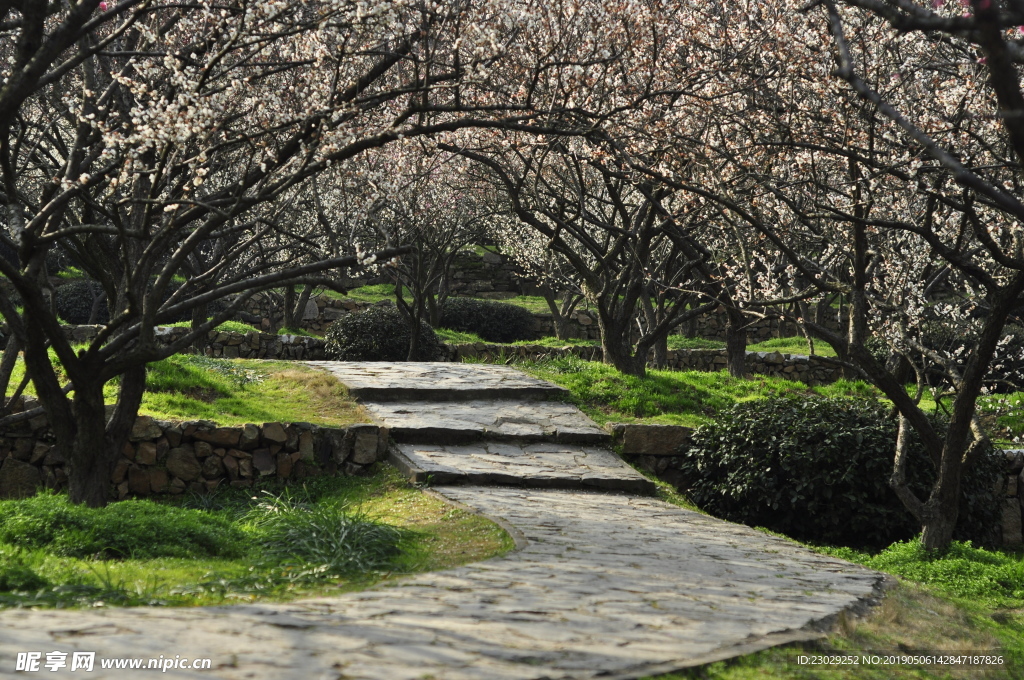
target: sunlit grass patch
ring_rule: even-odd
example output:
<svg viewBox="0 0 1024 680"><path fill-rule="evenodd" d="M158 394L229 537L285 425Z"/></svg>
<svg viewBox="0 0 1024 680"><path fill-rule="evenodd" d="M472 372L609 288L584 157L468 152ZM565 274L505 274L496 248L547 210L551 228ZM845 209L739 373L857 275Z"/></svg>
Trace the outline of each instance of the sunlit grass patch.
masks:
<svg viewBox="0 0 1024 680"><path fill-rule="evenodd" d="M875 392L863 382L840 381L828 386L811 388L803 383L765 376L749 378L733 378L726 372L672 371L649 370L644 378L622 374L613 367L597 362L589 362L573 357L518 363L517 367L570 389L572 401L600 424L613 421L630 422L637 421L694 426L707 422L716 414L736 403L783 394L822 394L828 396L870 396Z"/></svg>
<svg viewBox="0 0 1024 680"><path fill-rule="evenodd" d="M514 546L510 537L495 524L406 483L394 468L382 465L372 477L325 477L311 479L301 486L284 487L275 482L263 490L224 489L211 495L184 497L159 502L126 500L98 510L74 507L68 512L66 497L47 495L21 501L0 501L0 606L200 605L230 601L277 600L363 588L393 576L449 567L505 553ZM183 532L200 529L225 533L222 550L199 550ZM39 519L65 522L61 512L75 520L67 526L31 534ZM20 514L35 517L33 521L10 520Z"/></svg>

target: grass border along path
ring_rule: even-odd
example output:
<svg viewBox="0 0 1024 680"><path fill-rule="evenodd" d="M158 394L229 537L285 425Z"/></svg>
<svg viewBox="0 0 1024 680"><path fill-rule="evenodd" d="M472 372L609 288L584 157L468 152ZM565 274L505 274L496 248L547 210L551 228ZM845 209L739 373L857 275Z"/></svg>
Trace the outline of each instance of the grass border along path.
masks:
<svg viewBox="0 0 1024 680"><path fill-rule="evenodd" d="M65 495L41 494L28 499L0 501L0 607L82 607L156 605L192 606L261 600L276 601L362 589L398 575L445 569L503 554L515 546L511 536L491 521L408 484L392 466L381 464L371 477L320 477L287 488L276 484L260 490L227 488L210 495L161 500L125 500L97 510L69 504Z"/></svg>

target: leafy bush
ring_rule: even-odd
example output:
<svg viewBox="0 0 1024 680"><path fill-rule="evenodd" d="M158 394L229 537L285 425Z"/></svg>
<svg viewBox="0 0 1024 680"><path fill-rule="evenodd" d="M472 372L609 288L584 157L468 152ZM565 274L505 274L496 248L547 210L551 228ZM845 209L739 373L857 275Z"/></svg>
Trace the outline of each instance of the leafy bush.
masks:
<svg viewBox="0 0 1024 680"><path fill-rule="evenodd" d="M332 323L325 334L325 353L329 358L347 361L405 361L408 355L410 336L409 322L399 310L392 306L374 306L362 312L348 315ZM421 320L419 335L419 359L425 361L442 360L445 355L444 347L431 327Z"/></svg>
<svg viewBox="0 0 1024 680"><path fill-rule="evenodd" d="M894 457L896 426L883 405L873 400L806 396L772 398L739 404L712 424L697 429L690 449L681 452L681 470L688 488L683 489L696 504L714 515L753 526L762 526L801 540L835 545L880 547L914 536L921 528L888 485ZM1000 459L989 450L963 480L960 519L956 537L989 543L998 524L994 486L1000 470ZM907 470L910 487L924 498L936 474L921 444L912 441Z"/></svg>
<svg viewBox="0 0 1024 680"><path fill-rule="evenodd" d="M442 304L439 322L440 327L463 332L475 333L487 342L507 343L530 339L534 336L533 327L533 316L527 309L511 304L469 298L449 298Z"/></svg>
<svg viewBox="0 0 1024 680"><path fill-rule="evenodd" d="M62 285L55 290L55 299L58 316L65 322L71 324L84 324L93 323L104 324L109 321L109 314L106 301L106 296L102 287L98 282L80 280Z"/></svg>
<svg viewBox="0 0 1024 680"><path fill-rule="evenodd" d="M132 500L115 503L103 508L90 508L70 503L65 495L41 494L27 499L0 501L0 543L8 543L23 548L38 548L59 556L74 557L96 556L145 559L159 557L234 557L244 553L244 532L225 518L215 514L163 505L144 500Z"/></svg>

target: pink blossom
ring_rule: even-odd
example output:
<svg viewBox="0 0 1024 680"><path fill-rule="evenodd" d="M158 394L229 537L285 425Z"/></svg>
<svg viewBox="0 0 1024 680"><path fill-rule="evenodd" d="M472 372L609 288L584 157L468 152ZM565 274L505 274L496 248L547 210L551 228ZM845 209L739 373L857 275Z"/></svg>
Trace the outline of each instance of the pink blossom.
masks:
<svg viewBox="0 0 1024 680"><path fill-rule="evenodd" d="M937 9L941 7L945 4L945 0L932 0L931 4L932 8Z"/></svg>
<svg viewBox="0 0 1024 680"><path fill-rule="evenodd" d="M98 7L100 11L107 11L108 7L108 3L106 2L100 2Z"/></svg>
<svg viewBox="0 0 1024 680"><path fill-rule="evenodd" d="M977 63L982 64L986 64L987 62L987 57L982 57L978 59L977 58Z"/></svg>

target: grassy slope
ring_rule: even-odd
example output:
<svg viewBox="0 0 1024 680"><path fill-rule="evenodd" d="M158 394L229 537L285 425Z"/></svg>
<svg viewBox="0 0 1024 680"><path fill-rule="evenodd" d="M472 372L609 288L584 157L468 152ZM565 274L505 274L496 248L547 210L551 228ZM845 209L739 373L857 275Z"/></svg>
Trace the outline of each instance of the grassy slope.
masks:
<svg viewBox="0 0 1024 680"><path fill-rule="evenodd" d="M327 373L290 362L276 361L215 359L192 355L176 355L147 367L147 387L139 413L163 419L179 420L206 419L225 425L279 421L286 422L306 422L337 427L369 420L366 414L349 396L343 385ZM117 383L113 381L105 387L105 397L108 403L116 401ZM10 392L18 384L25 372L19 358ZM35 394L30 383L25 393Z"/></svg>
<svg viewBox="0 0 1024 680"><path fill-rule="evenodd" d="M732 378L725 372L710 373L693 371L648 371L646 378L623 375L608 365L569 358L517 364L523 370L570 389L572 401L600 424L611 421L630 422L642 419L646 422L696 426L706 422L717 413L739 402L783 393L840 395L871 394L871 388L860 382L840 381L828 386L810 388L802 383L764 376L747 379Z"/></svg>
<svg viewBox="0 0 1024 680"><path fill-rule="evenodd" d="M12 501L0 501L0 554L0 606L87 606L156 604L201 605L261 599L282 600L302 596L337 593L362 588L397 575L447 568L501 554L514 547L510 537L490 521L459 509L404 482L396 469L383 465L373 477L322 478L308 483L316 487L306 500L312 508L343 508L348 514L398 529L398 550L385 569L356 570L341 577L322 579L299 576L296 565L266 561L259 528L249 512L255 503L252 490L230 490L213 498L183 500L212 508L168 517L158 511L168 506L147 501L124 501L109 507L105 518L97 511L82 509L89 517L85 528L40 547L32 536L31 518ZM156 535L162 532L133 530L139 515L156 516L168 534L206 515L200 525L221 524L243 537L233 554L98 559L66 555L92 551L90 540L109 531L128 538L131 550L160 552ZM109 519L110 509L119 510L120 519Z"/></svg>

